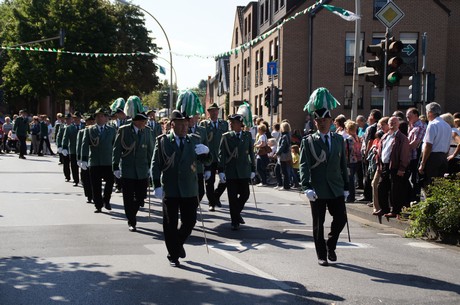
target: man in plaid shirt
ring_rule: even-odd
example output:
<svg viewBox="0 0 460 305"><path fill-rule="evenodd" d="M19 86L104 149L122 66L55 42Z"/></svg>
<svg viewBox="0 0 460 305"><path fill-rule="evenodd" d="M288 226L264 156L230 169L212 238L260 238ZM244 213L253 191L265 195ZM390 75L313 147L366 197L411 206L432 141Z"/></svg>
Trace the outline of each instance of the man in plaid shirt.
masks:
<svg viewBox="0 0 460 305"><path fill-rule="evenodd" d="M406 113L406 117L410 125L408 137L409 141L409 147L411 151L411 159L409 167L411 174L410 180L413 188L410 194L410 201L419 201L421 188L418 182L418 165L420 157L421 151L421 144L425 134L426 130L426 126L419 118L419 111L415 108L409 108Z"/></svg>

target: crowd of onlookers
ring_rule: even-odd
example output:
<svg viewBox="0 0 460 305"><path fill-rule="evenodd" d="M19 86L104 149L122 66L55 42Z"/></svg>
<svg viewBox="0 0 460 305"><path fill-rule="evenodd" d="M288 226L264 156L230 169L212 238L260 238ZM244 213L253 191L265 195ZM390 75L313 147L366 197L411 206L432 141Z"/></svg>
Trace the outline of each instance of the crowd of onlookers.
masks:
<svg viewBox="0 0 460 305"><path fill-rule="evenodd" d="M403 207L421 200L425 190L434 177L442 177L460 172L460 113L442 113L440 105L436 103L431 103L426 106L426 115L421 115L416 108L409 108L405 112L396 111L390 116L383 117L380 110L372 109L367 119L359 114L354 121L341 114L335 117L331 130L341 135L344 139L349 178L350 190L345 202L367 202L373 209L373 215L389 217L398 217ZM257 155L258 186L269 186L267 177L270 173L266 168L274 168L273 174L276 178L275 189L282 190L297 189L299 185L299 146L301 137L316 131L313 121L308 115L302 136L297 130L291 132L288 120L274 125L271 132L268 123L261 118L254 118L254 127L250 129L254 139L254 145ZM357 198L355 189L361 189L363 194L362 198ZM268 166L271 162L274 166Z"/></svg>

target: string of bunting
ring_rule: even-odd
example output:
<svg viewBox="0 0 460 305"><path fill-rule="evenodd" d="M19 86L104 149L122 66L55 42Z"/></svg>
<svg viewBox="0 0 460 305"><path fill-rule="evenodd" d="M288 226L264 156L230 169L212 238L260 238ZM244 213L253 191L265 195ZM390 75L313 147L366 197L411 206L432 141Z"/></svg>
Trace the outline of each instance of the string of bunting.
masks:
<svg viewBox="0 0 460 305"><path fill-rule="evenodd" d="M216 55L209 55L207 56L195 54L189 55L172 52L175 56L179 56L189 58L216 59L239 53L266 39L276 31L280 30L284 25L286 23L294 20L298 17L307 14L318 7L322 5L323 0L317 0L315 3L302 11L298 12L292 16L283 20L279 25L267 32L258 36L252 40L226 52ZM117 53L100 53L86 52L68 51L60 49L51 48L29 47L19 46L21 47L16 47L0 46L0 49L8 50L25 51L45 52L52 53L70 54L71 55L91 57L108 57L131 56L155 56L154 54L146 52Z"/></svg>

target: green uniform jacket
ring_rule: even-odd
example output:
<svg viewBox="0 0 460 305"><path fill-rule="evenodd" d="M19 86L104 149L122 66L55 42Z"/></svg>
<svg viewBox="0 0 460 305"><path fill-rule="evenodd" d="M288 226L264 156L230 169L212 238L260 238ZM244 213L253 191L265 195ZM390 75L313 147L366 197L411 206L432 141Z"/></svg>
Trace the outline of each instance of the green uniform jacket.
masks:
<svg viewBox="0 0 460 305"><path fill-rule="evenodd" d="M76 152L77 134L79 130L76 125L72 124L65 128L65 130L63 135L62 144L62 148L68 150L70 155L71 154L75 156ZM82 125L80 125L80 128L85 127Z"/></svg>
<svg viewBox="0 0 460 305"><path fill-rule="evenodd" d="M76 150L77 160L80 161L82 160L82 153L81 155L82 149L83 138L85 131L86 133L87 128L86 128L78 131L77 137Z"/></svg>
<svg viewBox="0 0 460 305"><path fill-rule="evenodd" d="M42 121L41 123L40 121L40 137L48 137L48 127L46 123Z"/></svg>
<svg viewBox="0 0 460 305"><path fill-rule="evenodd" d="M58 148L62 148L63 137L65 130L69 125L63 124L62 125L59 129L58 134L57 132L56 144Z"/></svg>
<svg viewBox="0 0 460 305"><path fill-rule="evenodd" d="M113 145L115 140L116 132L115 128L108 125L105 125L103 134L101 135L98 129L97 124L95 124L88 128L88 130L84 133L82 147L82 161L86 161L90 167L93 166L112 166L112 157Z"/></svg>
<svg viewBox="0 0 460 305"><path fill-rule="evenodd" d="M136 134L132 124L122 126L118 129L113 148L113 162L112 166L114 171L120 169L120 159L121 161L121 176L124 178L141 180L148 178L154 148L153 139L151 135L151 130L146 127L143 131L139 130L140 135Z"/></svg>
<svg viewBox="0 0 460 305"><path fill-rule="evenodd" d="M331 133L331 150L328 154L326 145L320 136L319 131L313 134L305 137L301 141L300 164L299 168L302 190L313 189L316 193L319 199L331 199L343 196L344 190L348 190L348 177L345 148L343 137L335 133ZM326 159L317 165L316 159L312 153L311 148L312 144L316 156L319 158L323 150L326 154Z"/></svg>
<svg viewBox="0 0 460 305"><path fill-rule="evenodd" d="M30 129L28 119L21 116L18 116L14 122L13 128L13 132L15 132L17 136L26 136Z"/></svg>
<svg viewBox="0 0 460 305"><path fill-rule="evenodd" d="M153 127L153 129L151 125L150 126L151 122L149 120L147 123L147 128L148 126L153 136L154 141L154 145L156 141L156 138L162 134L162 128L160 123L156 122L155 123Z"/></svg>
<svg viewBox="0 0 460 305"><path fill-rule="evenodd" d="M196 132L192 133L200 137L200 143L206 146L208 146L206 128L199 126L195 126L195 131ZM199 161L198 164L197 174L203 174L204 172L204 167L203 163ZM192 134L191 130L189 130L189 133Z"/></svg>
<svg viewBox="0 0 460 305"><path fill-rule="evenodd" d="M200 125L206 129L208 143L209 147L213 160L212 162L218 162L219 147L221 140L223 134L229 130L228 124L229 123L221 119L218 119L218 129L214 128L212 121L209 119L201 122Z"/></svg>
<svg viewBox="0 0 460 305"><path fill-rule="evenodd" d="M227 179L250 179L251 172L255 172L255 161L252 136L249 132L243 131L241 133L241 138L238 139L234 130L223 134L219 149L219 164L218 169L219 173L224 172Z"/></svg>
<svg viewBox="0 0 460 305"><path fill-rule="evenodd" d="M155 187L163 187L165 197L176 198L188 198L198 196L197 161L209 162L210 158L210 154L197 156L195 152L195 146L200 143L200 138L194 134L190 134L185 137L184 150L181 152L177 144L173 132L166 135L162 135L157 138L151 167L152 175Z"/></svg>

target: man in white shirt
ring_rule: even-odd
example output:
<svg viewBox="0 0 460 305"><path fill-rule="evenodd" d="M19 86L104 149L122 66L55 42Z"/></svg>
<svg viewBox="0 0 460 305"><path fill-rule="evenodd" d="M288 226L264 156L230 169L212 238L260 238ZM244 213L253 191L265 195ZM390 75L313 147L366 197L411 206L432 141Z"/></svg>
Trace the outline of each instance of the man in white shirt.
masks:
<svg viewBox="0 0 460 305"><path fill-rule="evenodd" d="M439 117L441 114L441 106L437 103L433 102L426 105L426 109L427 117L429 121L423 141L422 152L422 156L419 168L419 173L426 178L424 178L422 184L424 188L430 184L433 177L442 177L447 171L447 154L449 150L451 135L451 128L443 119Z"/></svg>

